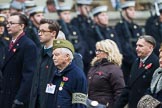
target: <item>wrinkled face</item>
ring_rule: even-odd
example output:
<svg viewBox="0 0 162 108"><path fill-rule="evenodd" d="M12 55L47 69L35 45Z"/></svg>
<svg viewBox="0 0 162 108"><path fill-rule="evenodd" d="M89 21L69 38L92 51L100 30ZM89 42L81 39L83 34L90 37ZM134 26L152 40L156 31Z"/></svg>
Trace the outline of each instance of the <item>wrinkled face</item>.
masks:
<svg viewBox="0 0 162 108"><path fill-rule="evenodd" d="M103 50L102 49L98 44L96 47L96 56L98 60L100 60L104 58L107 58L108 56L108 54Z"/></svg>
<svg viewBox="0 0 162 108"><path fill-rule="evenodd" d="M135 8L133 7L128 7L125 11L126 15L128 18L129 19L134 19L135 15Z"/></svg>
<svg viewBox="0 0 162 108"><path fill-rule="evenodd" d="M47 23L43 24L41 24L38 31L39 38L41 43L44 44L48 43L49 42L53 39L52 31L48 28L49 24Z"/></svg>
<svg viewBox="0 0 162 108"><path fill-rule="evenodd" d="M162 50L159 55L159 64L162 69Z"/></svg>
<svg viewBox="0 0 162 108"><path fill-rule="evenodd" d="M32 22L35 24L39 25L40 24L40 20L44 18L44 17L43 13L39 13L35 14L35 15L31 17Z"/></svg>
<svg viewBox="0 0 162 108"><path fill-rule="evenodd" d="M60 69L62 69L66 64L66 60L68 56L67 54L62 53L62 52L61 48L58 48L54 50L53 51L52 55L53 53L53 61L56 67Z"/></svg>
<svg viewBox="0 0 162 108"><path fill-rule="evenodd" d="M106 12L103 12L101 13L96 16L95 17L94 19L97 24L102 25L108 25L108 16Z"/></svg>
<svg viewBox="0 0 162 108"><path fill-rule="evenodd" d="M144 40L145 39L139 39L136 44L136 52L138 57L143 59L144 58L150 54L153 50L153 45L152 45Z"/></svg>
<svg viewBox="0 0 162 108"><path fill-rule="evenodd" d="M60 18L66 22L66 23L70 23L71 19L71 15L70 11L62 11L64 12L60 12Z"/></svg>
<svg viewBox="0 0 162 108"><path fill-rule="evenodd" d="M16 36L17 35L21 32L23 31L24 25L25 24L20 24L19 17L16 15L12 16L10 16L7 21L7 26L6 26L9 34L13 35L11 36Z"/></svg>

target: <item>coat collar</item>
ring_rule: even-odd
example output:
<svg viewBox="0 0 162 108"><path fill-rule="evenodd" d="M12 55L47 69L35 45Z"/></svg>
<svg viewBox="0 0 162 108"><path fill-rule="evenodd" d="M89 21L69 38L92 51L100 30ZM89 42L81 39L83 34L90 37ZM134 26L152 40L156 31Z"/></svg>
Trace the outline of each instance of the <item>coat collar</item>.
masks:
<svg viewBox="0 0 162 108"><path fill-rule="evenodd" d="M8 52L7 52L4 64L5 65L12 57L13 56L17 53L22 43L22 41L21 41L24 37L26 35L21 36L17 41L16 41L14 45L11 49L12 50L8 50Z"/></svg>

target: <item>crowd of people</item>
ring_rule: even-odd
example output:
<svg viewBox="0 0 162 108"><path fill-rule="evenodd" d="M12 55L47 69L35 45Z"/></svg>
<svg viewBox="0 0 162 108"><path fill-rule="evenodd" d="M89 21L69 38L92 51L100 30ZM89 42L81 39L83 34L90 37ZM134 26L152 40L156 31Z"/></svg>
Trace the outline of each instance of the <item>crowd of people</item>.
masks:
<svg viewBox="0 0 162 108"><path fill-rule="evenodd" d="M135 19L135 1L126 1L121 4L121 21L113 27L109 25L108 7L105 5L98 5L91 8L92 0L76 0L77 10L79 14L76 17L72 18L71 9L71 5L63 5L57 0L47 0L47 4L54 7L49 8L36 5L34 1L28 1L14 0L9 3L0 4L0 108L122 108L126 107L131 108L147 108L147 106L151 106L151 108L162 108L162 88L161 84L162 80L162 30L161 26L162 20L162 0L157 0L155 3L158 9L156 9L156 14L147 19L144 33L142 27L132 21ZM59 18L44 18L44 12L56 12ZM145 99L147 94L150 98ZM151 102L147 100L152 99Z"/></svg>

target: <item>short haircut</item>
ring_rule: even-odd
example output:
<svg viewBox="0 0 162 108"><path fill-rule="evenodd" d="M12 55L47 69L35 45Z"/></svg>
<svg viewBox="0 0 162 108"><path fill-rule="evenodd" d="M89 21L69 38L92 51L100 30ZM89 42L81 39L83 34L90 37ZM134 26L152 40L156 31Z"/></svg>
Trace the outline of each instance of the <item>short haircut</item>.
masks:
<svg viewBox="0 0 162 108"><path fill-rule="evenodd" d="M41 19L40 24L43 24L48 23L49 24L48 28L52 31L56 31L56 39L59 32L60 28L59 29L59 25L57 21L52 19Z"/></svg>
<svg viewBox="0 0 162 108"><path fill-rule="evenodd" d="M9 16L18 16L19 18L19 22L20 24L24 24L25 26L26 27L27 27L29 19L28 21L28 19L26 15L25 14L17 13L13 13Z"/></svg>
<svg viewBox="0 0 162 108"><path fill-rule="evenodd" d="M142 36L141 36L137 39L144 39L144 40L152 45L153 45L154 49L156 46L156 42L154 38L152 36L148 35L144 35Z"/></svg>

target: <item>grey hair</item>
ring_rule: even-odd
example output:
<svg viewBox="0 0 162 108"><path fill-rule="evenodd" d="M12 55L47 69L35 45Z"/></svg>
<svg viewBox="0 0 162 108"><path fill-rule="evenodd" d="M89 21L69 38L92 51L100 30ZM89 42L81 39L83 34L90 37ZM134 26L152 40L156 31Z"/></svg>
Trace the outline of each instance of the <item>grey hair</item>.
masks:
<svg viewBox="0 0 162 108"><path fill-rule="evenodd" d="M71 61L72 61L74 57L72 52L70 52L72 51L67 48L60 48L63 54L69 54L70 60Z"/></svg>
<svg viewBox="0 0 162 108"><path fill-rule="evenodd" d="M156 42L154 38L155 37L153 37L149 35L145 35L141 36L137 39L144 39L144 40L152 45L153 45L154 49L156 46Z"/></svg>

